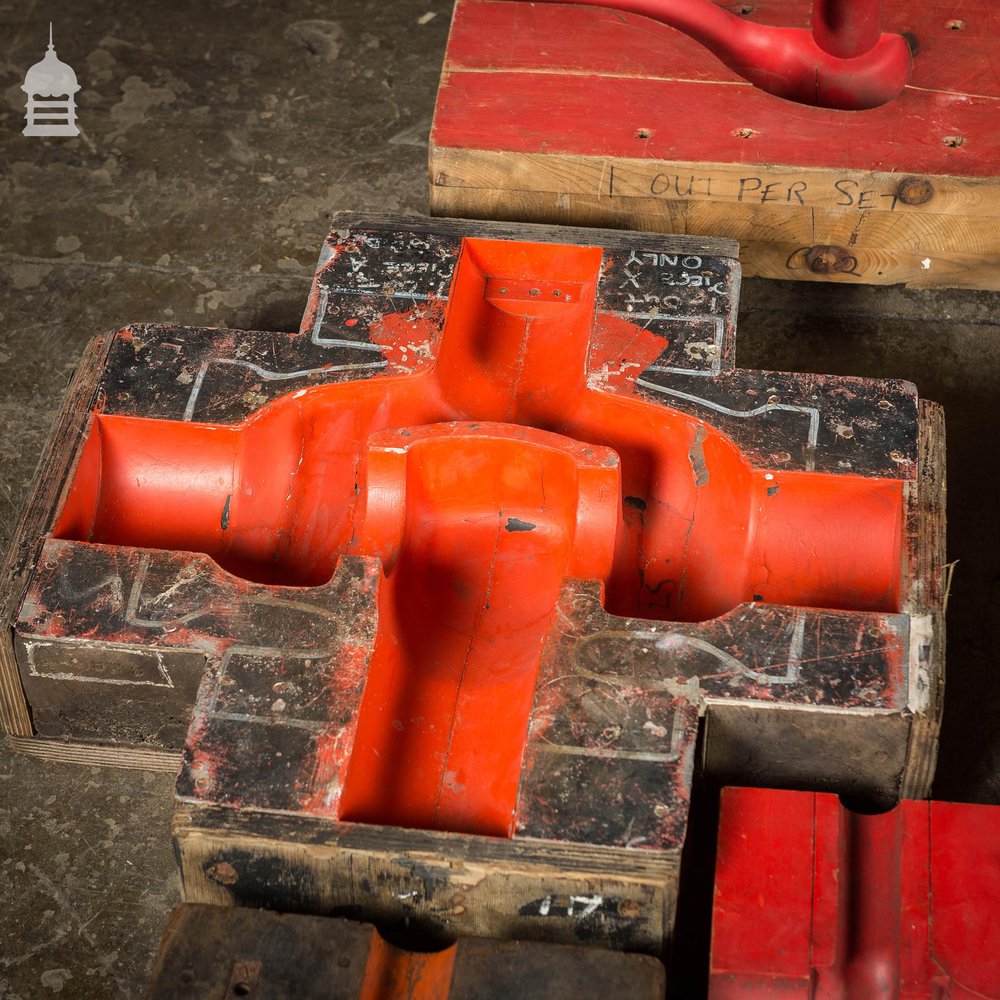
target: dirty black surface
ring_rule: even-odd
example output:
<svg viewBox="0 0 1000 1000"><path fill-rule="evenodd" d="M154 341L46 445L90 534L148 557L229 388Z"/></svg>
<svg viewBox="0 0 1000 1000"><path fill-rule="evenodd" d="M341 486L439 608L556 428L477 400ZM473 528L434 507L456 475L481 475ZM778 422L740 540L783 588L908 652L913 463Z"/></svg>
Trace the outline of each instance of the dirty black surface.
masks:
<svg viewBox="0 0 1000 1000"><path fill-rule="evenodd" d="M294 0L284 5L98 2L84 6L52 0L42 8L1 0L0 22L0 540L7 544L70 373L91 335L133 321L283 330L298 328L316 255L338 209L420 211L426 208L426 139L448 24L447 0L400 0L394 2ZM958 560L949 606L948 682L937 797L1000 803L1000 687L993 679L993 633L1000 611L1000 507L994 426L1000 398L1000 294L745 281L739 319L740 367L907 379L945 406L948 424L949 558ZM141 996L161 930L178 891L168 833L173 780L170 776L45 764L2 751L0 758L0 998ZM80 140L23 138L23 74L44 52L49 18L60 58L74 66L79 79Z"/></svg>

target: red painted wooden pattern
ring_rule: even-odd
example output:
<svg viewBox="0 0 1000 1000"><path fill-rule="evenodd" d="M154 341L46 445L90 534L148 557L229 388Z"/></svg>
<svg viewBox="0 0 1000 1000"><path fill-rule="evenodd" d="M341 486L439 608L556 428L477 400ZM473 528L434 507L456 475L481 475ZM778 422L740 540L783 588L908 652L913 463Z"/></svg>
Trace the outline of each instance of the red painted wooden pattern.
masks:
<svg viewBox="0 0 1000 1000"><path fill-rule="evenodd" d="M1000 998L1000 925L994 917L1000 901L1000 807L948 803L906 802L887 814L867 816L849 812L831 795L756 789L727 789L723 795L716 874L710 998L790 996L826 1000L848 996L893 996L903 1000L940 996L962 999Z"/></svg>
<svg viewBox="0 0 1000 1000"><path fill-rule="evenodd" d="M644 18L599 9L479 0L458 0L432 134L439 147L662 159L697 162L785 164L806 167L990 177L1000 172L1000 7L977 4L885 4L884 29L913 34L919 46L910 83L899 100L871 111L845 112L805 107L764 94L743 81L698 44L673 29ZM771 23L803 26L808 22L808 1L754 5L753 17ZM747 140L732 134L741 128L754 130ZM950 136L965 140L957 148L945 144Z"/></svg>

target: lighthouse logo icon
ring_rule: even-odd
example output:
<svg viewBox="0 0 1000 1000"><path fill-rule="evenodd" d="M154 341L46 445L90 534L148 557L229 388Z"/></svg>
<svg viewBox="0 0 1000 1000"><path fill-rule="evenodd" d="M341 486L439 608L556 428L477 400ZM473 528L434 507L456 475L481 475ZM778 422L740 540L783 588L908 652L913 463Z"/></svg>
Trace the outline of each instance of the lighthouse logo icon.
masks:
<svg viewBox="0 0 1000 1000"><path fill-rule="evenodd" d="M79 130L76 125L76 112L74 96L80 89L75 73L70 66L58 59L52 40L52 26L50 22L48 47L43 59L29 68L21 88L27 95L26 124L22 134L30 136L79 136Z"/></svg>

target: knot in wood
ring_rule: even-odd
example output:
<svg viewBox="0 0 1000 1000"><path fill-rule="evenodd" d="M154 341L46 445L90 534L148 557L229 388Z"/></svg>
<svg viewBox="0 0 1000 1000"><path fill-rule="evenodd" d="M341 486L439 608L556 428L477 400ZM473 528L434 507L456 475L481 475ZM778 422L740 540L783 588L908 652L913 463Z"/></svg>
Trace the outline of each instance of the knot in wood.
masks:
<svg viewBox="0 0 1000 1000"><path fill-rule="evenodd" d="M898 200L907 205L915 206L925 204L930 201L934 194L933 184L927 178L912 176L901 180L897 186L896 193Z"/></svg>
<svg viewBox="0 0 1000 1000"><path fill-rule="evenodd" d="M815 274L851 273L857 268L857 259L845 249L841 247L829 245L816 245L806 250L805 261L809 269Z"/></svg>

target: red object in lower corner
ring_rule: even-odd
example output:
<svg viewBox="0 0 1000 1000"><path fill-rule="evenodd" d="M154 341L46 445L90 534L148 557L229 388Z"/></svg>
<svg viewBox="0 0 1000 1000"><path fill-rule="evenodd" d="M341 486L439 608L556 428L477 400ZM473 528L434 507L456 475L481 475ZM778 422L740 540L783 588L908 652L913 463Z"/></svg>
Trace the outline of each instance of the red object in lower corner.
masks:
<svg viewBox="0 0 1000 1000"><path fill-rule="evenodd" d="M844 808L834 795L730 787L723 792L716 871L710 979L711 1000L733 997L888 998L911 1000L918 998L1000 998L1000 807L934 802L907 802L881 815L861 815Z"/></svg>

